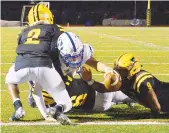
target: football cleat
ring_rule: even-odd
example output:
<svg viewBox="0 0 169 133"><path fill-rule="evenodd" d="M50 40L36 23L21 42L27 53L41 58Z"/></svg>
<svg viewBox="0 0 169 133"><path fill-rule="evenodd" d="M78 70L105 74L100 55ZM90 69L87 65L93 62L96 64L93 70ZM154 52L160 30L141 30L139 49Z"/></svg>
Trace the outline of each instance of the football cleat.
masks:
<svg viewBox="0 0 169 133"><path fill-rule="evenodd" d="M8 120L13 121L17 121L24 117L25 116L25 112L22 107L20 107L14 112L13 116Z"/></svg>
<svg viewBox="0 0 169 133"><path fill-rule="evenodd" d="M57 113L56 116L56 120L62 125L72 125L72 122L71 121L65 114L61 113Z"/></svg>
<svg viewBox="0 0 169 133"><path fill-rule="evenodd" d="M71 125L71 121L66 115L61 112L57 112L56 106L54 107L50 107L48 108L48 112L49 116L48 117L50 118L46 118L49 119L49 122L51 118L50 117L53 116L53 118L56 122L56 119L60 124L65 125Z"/></svg>
<svg viewBox="0 0 169 133"><path fill-rule="evenodd" d="M56 108L54 107L51 107L47 108L48 115L49 114L51 115L54 116L56 112Z"/></svg>

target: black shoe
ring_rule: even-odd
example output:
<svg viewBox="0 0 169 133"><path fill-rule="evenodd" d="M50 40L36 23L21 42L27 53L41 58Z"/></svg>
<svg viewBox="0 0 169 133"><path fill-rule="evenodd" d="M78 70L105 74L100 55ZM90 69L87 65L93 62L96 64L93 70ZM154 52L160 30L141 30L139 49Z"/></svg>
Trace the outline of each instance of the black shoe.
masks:
<svg viewBox="0 0 169 133"><path fill-rule="evenodd" d="M71 125L72 124L70 119L63 113L64 111L64 106L60 104L59 105L55 105L55 109L56 109L55 113L53 117L61 124L64 125Z"/></svg>

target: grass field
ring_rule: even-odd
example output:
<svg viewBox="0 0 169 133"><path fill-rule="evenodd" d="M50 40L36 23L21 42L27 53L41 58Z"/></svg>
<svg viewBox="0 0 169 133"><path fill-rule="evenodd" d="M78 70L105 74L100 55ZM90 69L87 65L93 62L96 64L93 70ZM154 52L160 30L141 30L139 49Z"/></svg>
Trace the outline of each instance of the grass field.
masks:
<svg viewBox="0 0 169 133"><path fill-rule="evenodd" d="M156 28L116 27L72 27L64 29L67 31L72 31L76 33L80 36L83 41L92 45L94 49L94 57L110 66L113 66L113 63L118 56L124 53L129 52L135 54L139 59L144 69L152 73L161 80L165 81L169 81L169 28ZM25 125L20 126L16 125L11 126L7 125L6 126L2 126L1 131L5 133L21 133L25 132L34 133L49 133L71 133L81 133L86 132L91 133L95 132L100 133L128 132L132 133L136 132L143 133L156 132L161 133L165 133L169 132L169 125L85 125L69 126L47 125ZM67 115L72 119L72 121L79 123L88 122L117 122L115 121L122 122L168 122L169 120L165 115L160 118L151 118L149 109L147 109L137 104L134 108L130 108L126 105L114 105L110 111L103 113L71 113ZM8 120L14 111L13 106L6 87L4 83L5 76L8 70L12 63L15 59L15 49L17 45L17 35L21 28L1 28L2 45L1 46L1 109L1 124L4 123L8 124ZM20 86L21 95L21 99L23 102L23 106L27 113L23 120L23 121L29 123L36 122L44 122L38 110L30 108L27 103L28 87L27 83ZM94 78L95 79L102 82L103 80L103 74L97 72L93 70Z"/></svg>

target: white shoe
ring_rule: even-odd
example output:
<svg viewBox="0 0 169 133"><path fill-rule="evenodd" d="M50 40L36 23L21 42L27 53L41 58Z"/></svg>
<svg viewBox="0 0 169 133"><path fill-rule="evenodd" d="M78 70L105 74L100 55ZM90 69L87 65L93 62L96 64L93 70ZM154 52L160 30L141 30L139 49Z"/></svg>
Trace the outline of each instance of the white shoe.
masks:
<svg viewBox="0 0 169 133"><path fill-rule="evenodd" d="M54 116L56 112L56 108L54 107L49 107L47 110L48 114L52 115L53 116Z"/></svg>
<svg viewBox="0 0 169 133"><path fill-rule="evenodd" d="M23 108L21 107L20 107L14 112L13 116L8 120L15 121L20 120L21 117L22 119L25 115L25 112Z"/></svg>

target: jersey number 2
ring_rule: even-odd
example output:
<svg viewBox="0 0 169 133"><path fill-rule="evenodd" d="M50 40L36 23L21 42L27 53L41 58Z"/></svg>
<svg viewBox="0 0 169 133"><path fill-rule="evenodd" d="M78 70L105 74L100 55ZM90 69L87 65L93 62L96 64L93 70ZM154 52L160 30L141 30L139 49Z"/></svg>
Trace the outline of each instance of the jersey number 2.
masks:
<svg viewBox="0 0 169 133"><path fill-rule="evenodd" d="M40 29L35 29L31 30L28 34L27 41L26 40L25 44L39 44L40 42L38 38L40 34Z"/></svg>

